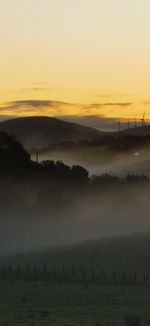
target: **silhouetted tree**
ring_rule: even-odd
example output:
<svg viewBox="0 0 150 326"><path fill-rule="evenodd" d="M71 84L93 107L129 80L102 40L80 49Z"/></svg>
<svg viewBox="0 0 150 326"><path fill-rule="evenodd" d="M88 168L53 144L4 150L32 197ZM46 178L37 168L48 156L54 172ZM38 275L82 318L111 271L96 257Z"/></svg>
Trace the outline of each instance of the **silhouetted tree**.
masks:
<svg viewBox="0 0 150 326"><path fill-rule="evenodd" d="M10 172L13 171L17 171L18 169L27 168L31 163L30 156L27 151L23 148L22 144L17 141L14 137L10 136L5 133L1 132L0 135L0 166L1 170L6 170Z"/></svg>
<svg viewBox="0 0 150 326"><path fill-rule="evenodd" d="M83 184L88 183L89 179L88 175L88 171L84 168L81 166L73 166L71 169L71 178L78 183L79 183Z"/></svg>

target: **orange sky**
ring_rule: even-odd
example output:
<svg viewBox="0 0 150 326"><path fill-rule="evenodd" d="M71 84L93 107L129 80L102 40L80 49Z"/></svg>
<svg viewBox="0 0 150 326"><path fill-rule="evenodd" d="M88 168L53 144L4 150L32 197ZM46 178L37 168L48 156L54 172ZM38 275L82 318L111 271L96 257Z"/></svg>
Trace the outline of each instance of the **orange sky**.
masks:
<svg viewBox="0 0 150 326"><path fill-rule="evenodd" d="M150 28L150 0L144 0L42 0L28 0L24 1L16 0L0 0L0 41L1 45L0 62L0 116L33 115L87 115L97 115L109 117L134 118L140 118L145 110L148 119L150 110L150 40L149 36ZM26 101L32 101L54 101L56 105L52 109L52 104L36 105L28 105L24 102L18 105L18 101Z"/></svg>

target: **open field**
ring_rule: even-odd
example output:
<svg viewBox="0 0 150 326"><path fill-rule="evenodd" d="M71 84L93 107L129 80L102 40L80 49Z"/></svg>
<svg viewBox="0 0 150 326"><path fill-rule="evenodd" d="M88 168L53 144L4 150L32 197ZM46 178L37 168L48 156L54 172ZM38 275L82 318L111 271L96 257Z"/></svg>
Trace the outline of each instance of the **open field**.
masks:
<svg viewBox="0 0 150 326"><path fill-rule="evenodd" d="M33 253L20 254L5 258L1 258L1 269L0 292L1 296L0 313L0 325L3 326L31 326L45 326L49 325L64 326L106 326L114 325L118 326L129 325L150 325L150 282L149 278L150 258L149 254L150 242L150 236L148 233L124 236L117 238L97 240L49 250L43 252L37 251ZM131 277L129 282L123 278L123 270ZM107 279L101 279L101 273L102 269L106 271ZM112 279L113 271L116 271L118 280ZM144 282L143 275L147 275L148 279ZM28 279L26 276L27 267L28 265ZM96 267L99 272L96 278ZM86 276L84 280L83 270L85 271ZM49 267L53 274L50 275ZM142 275L142 283L139 276ZM55 273L54 266L56 269L56 276ZM135 279L135 270L137 274Z"/></svg>
<svg viewBox="0 0 150 326"><path fill-rule="evenodd" d="M17 254L13 254L5 256L0 255L0 265L8 265L12 264L17 266L19 264L23 266L30 264L34 266L41 267L45 264L49 264L52 267L54 263L58 268L64 265L69 268L71 266L79 267L84 266L85 268L89 266L98 266L99 268L104 267L107 271L113 268L117 270L121 270L124 268L127 270L132 270L136 269L141 270L150 269L150 232L142 233L137 233L126 235L119 236L108 238L104 238L91 241L86 241L75 244L60 247L48 248L44 250L40 250L37 248L33 251L18 252Z"/></svg>
<svg viewBox="0 0 150 326"><path fill-rule="evenodd" d="M4 284L0 284L1 301L0 310L0 325L3 326L26 326L45 326L51 325L58 326L87 326L114 325L123 326L127 317L134 320L137 318L137 324L133 323L128 325L150 325L150 311L149 307L150 301L150 288L148 287L129 286L125 287L121 286L111 286L95 284L68 284L58 283L50 284L46 283L26 282L27 283L17 282L12 284L8 283ZM138 324L141 318L144 324Z"/></svg>

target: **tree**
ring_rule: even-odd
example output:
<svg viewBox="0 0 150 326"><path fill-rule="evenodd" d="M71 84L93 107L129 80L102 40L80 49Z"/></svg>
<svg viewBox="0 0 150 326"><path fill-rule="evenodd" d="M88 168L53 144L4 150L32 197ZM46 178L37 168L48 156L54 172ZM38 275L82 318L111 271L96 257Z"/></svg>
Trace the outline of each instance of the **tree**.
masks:
<svg viewBox="0 0 150 326"><path fill-rule="evenodd" d="M15 138L5 133L1 132L0 135L0 166L1 170L5 171L6 170L12 172L10 171L15 171L23 169L27 167L31 164L30 156L28 152L23 148L22 144L18 142Z"/></svg>
<svg viewBox="0 0 150 326"><path fill-rule="evenodd" d="M88 171L84 168L81 166L76 165L78 166L73 166L71 169L71 175L72 179L78 183L88 183L89 180L88 175Z"/></svg>

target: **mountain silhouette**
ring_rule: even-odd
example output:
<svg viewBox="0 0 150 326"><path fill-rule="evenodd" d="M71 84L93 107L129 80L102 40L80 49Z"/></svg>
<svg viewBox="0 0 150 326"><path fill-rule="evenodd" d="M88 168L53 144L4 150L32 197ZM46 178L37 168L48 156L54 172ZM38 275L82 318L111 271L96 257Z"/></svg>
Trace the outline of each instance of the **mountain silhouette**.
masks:
<svg viewBox="0 0 150 326"><path fill-rule="evenodd" d="M51 147L51 145L58 144L65 142L75 143L79 141L88 141L93 143L98 142L99 145L113 145L114 139L116 144L118 138L126 139L126 137L134 137L134 145L139 143L139 136L144 142L150 135L150 125L140 126L134 127L127 129L121 130L119 134L119 132L105 132L92 128L75 123L69 122L64 121L56 118L48 117L41 117L38 116L34 117L25 117L12 119L0 122L0 132L5 132L11 135L16 137L18 141L22 143L25 148L29 150L35 149L42 150L45 148ZM123 139L123 144L125 141Z"/></svg>
<svg viewBox="0 0 150 326"><path fill-rule="evenodd" d="M150 125L143 125L145 126L140 126L134 127L127 129L122 130L120 133L121 136L136 136L145 137L150 136Z"/></svg>
<svg viewBox="0 0 150 326"><path fill-rule="evenodd" d="M46 146L51 144L55 144L66 141L77 142L75 141L86 140L91 141L95 139L104 133L92 128L83 126L75 123L67 122L55 118L47 117L36 117L31 117L17 118L4 121L0 123L0 131L5 132L16 137L18 141L19 141L23 144L25 148L30 149L36 148L41 149Z"/></svg>

